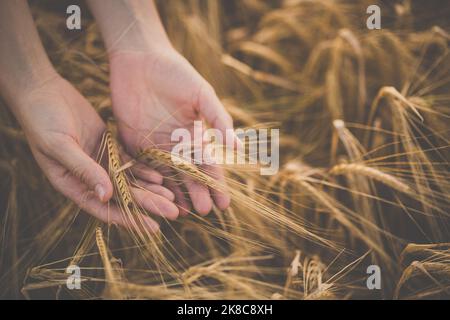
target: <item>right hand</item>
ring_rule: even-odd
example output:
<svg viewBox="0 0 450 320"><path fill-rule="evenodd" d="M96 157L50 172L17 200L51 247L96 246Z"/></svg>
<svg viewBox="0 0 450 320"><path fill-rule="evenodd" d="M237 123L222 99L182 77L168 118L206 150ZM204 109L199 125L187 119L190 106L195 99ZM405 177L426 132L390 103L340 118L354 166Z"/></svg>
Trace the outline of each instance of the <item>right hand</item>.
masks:
<svg viewBox="0 0 450 320"><path fill-rule="evenodd" d="M37 162L53 186L64 195L72 200L85 211L105 222L126 225L121 212L115 205L107 204L113 194L113 186L105 169L94 160L99 151L101 140L106 128L102 120L86 99L69 83L56 74L47 81L36 86L24 93L15 94L12 109L24 131L33 154ZM136 200L143 207L154 214L174 220L178 215L178 208L173 204L174 196L172 192L162 186L162 176L155 171L144 167L136 167L134 173L142 187L131 188ZM160 226L151 218L144 216L144 220L151 231L156 231Z"/></svg>
<svg viewBox="0 0 450 320"><path fill-rule="evenodd" d="M222 131L223 137L227 137L227 130L233 130L233 123L232 119L216 95L210 84L190 65L188 61L172 48L169 47L147 52L123 51L117 51L112 54L110 63L111 69L111 85L113 109L121 140L129 152L135 154L140 150L155 146L167 151L171 151L174 143L170 138L175 129L184 128L190 132L194 133L194 121L205 119L212 127ZM181 187L176 181L166 181L166 185L174 192L181 214L186 216L191 210L191 204L200 215L206 215L211 211L214 202L219 209L224 210L230 206L230 197L227 192L208 187L185 175L183 181L190 198L190 203ZM211 165L202 165L201 169L210 176L221 184L225 185L224 173L219 166ZM175 174L165 169L163 174L172 176Z"/></svg>

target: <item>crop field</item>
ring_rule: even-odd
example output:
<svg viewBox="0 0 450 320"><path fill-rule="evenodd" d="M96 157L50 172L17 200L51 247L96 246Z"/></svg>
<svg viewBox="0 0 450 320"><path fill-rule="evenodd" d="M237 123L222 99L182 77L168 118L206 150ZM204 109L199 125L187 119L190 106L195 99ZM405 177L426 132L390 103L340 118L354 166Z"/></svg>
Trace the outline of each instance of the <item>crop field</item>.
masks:
<svg viewBox="0 0 450 320"><path fill-rule="evenodd" d="M84 95L108 126L96 158L107 169L114 187L113 202L119 206L127 224L126 228L106 224L91 217L53 189L33 158L22 130L3 102L0 109L0 297L14 299L416 299L448 299L450 295L450 71L450 6L442 1L224 0L156 1L164 25L174 46L214 88L221 101L233 118L235 128L279 128L279 170L273 175L261 175L257 164L223 164L227 183L218 183L195 165L183 162L173 163L169 152L156 148L144 150L132 160L120 158L120 141L111 107L107 54L93 19L86 13L81 31L65 31L66 16L48 1L31 1L32 12L45 48L57 70ZM146 213L129 190L136 182L130 169L137 162L144 162L153 167L168 166L177 174L167 178L176 182L179 174L187 175L210 188L228 191L231 197L231 207L222 211L215 207L209 215L203 217L194 211L174 221L159 218L160 232L152 233L144 228L141 215ZM368 30L366 7L377 3L382 11L381 29ZM67 267L80 266L81 290L70 290L67 286ZM380 272L381 288L370 288L371 269Z"/></svg>

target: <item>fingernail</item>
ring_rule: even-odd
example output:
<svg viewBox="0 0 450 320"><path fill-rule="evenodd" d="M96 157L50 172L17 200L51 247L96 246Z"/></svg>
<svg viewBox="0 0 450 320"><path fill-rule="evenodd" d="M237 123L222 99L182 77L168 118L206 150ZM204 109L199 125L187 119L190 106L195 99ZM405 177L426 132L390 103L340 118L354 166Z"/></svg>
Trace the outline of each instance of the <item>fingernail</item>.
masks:
<svg viewBox="0 0 450 320"><path fill-rule="evenodd" d="M105 195L105 191L103 187L101 186L103 185L97 184L95 187L95 192L100 201L102 201L103 203Z"/></svg>

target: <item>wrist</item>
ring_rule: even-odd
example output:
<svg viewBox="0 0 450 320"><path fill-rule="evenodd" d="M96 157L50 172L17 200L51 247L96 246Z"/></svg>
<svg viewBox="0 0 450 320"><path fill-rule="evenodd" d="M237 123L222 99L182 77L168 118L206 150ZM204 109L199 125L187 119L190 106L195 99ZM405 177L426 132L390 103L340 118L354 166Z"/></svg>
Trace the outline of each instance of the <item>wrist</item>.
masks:
<svg viewBox="0 0 450 320"><path fill-rule="evenodd" d="M154 61L159 60L162 56L166 57L175 54L179 55L178 51L169 43L161 42L149 42L143 39L139 44L132 44L124 46L119 46L112 50L108 52L108 56L111 68L118 64L123 64L125 60L130 59L135 62L138 61L145 62L146 64L150 64Z"/></svg>
<svg viewBox="0 0 450 320"><path fill-rule="evenodd" d="M90 7L102 34L107 50L111 56L118 52L128 51L145 52L151 52L160 48L167 48L172 46L168 38L161 21L156 7L153 0L110 0L106 5L105 1L95 0L87 0ZM114 23L109 22L114 21Z"/></svg>
<svg viewBox="0 0 450 320"><path fill-rule="evenodd" d="M44 87L49 83L61 77L56 71L51 64L36 65L32 70L28 70L24 72L16 72L13 77L9 77L6 75L1 76L2 80L0 83L0 93L13 113L16 113L23 103L32 93Z"/></svg>
<svg viewBox="0 0 450 320"><path fill-rule="evenodd" d="M8 72L4 72L0 77L0 93L7 98L10 96L22 96L42 86L49 81L59 76L59 75L53 67L50 62L46 63L36 63L32 64L27 68L20 67L14 68L8 68Z"/></svg>
<svg viewBox="0 0 450 320"><path fill-rule="evenodd" d="M125 52L132 52L154 54L158 52L170 50L175 50L165 32L159 32L151 31L152 29L144 23L136 20L123 32L119 39L113 42L107 43L109 59L118 54Z"/></svg>

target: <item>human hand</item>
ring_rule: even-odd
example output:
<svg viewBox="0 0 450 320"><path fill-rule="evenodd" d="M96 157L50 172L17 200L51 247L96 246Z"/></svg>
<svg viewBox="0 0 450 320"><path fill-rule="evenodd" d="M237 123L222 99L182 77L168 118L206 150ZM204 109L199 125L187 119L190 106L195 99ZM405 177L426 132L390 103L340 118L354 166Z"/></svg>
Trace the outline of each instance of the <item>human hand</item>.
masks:
<svg viewBox="0 0 450 320"><path fill-rule="evenodd" d="M102 166L95 161L106 126L96 112L85 98L70 84L55 73L45 82L30 88L26 92L14 94L14 101L9 101L13 112L23 128L32 152L39 165L52 184L56 189L79 205L82 209L104 222L126 225L121 213L115 205L108 203L113 194L113 187L108 174ZM178 216L178 208L171 202L175 199L173 193L162 186L162 175L143 166L136 167L134 173L138 178L138 186L131 188L137 202L143 207L154 214L173 219ZM159 228L157 223L147 216L143 216L143 220L151 231L155 231Z"/></svg>
<svg viewBox="0 0 450 320"><path fill-rule="evenodd" d="M232 119L219 100L210 84L190 65L188 61L173 49L168 46L160 49L149 51L117 51L110 55L110 75L113 109L118 125L119 133L123 143L130 152L135 154L140 150L150 147L155 147L170 151L172 144L171 135L174 130L180 128L185 128L192 132L195 120L206 120L212 127L222 131L224 138L226 129L233 129ZM230 205L230 196L222 191L214 190L184 175L183 182L188 192L194 208L199 214L205 215L212 209L213 199L218 208L225 209ZM181 186L170 179L166 179L166 184L174 193L182 214L188 213L191 207L184 195ZM208 174L220 182L224 181L223 172L219 167L202 165L202 169ZM169 176L169 172L165 170L164 175Z"/></svg>

